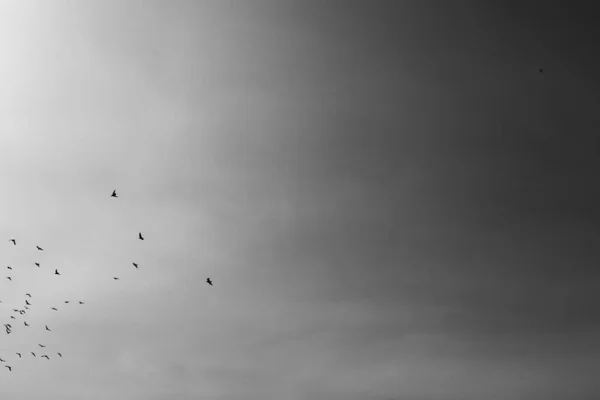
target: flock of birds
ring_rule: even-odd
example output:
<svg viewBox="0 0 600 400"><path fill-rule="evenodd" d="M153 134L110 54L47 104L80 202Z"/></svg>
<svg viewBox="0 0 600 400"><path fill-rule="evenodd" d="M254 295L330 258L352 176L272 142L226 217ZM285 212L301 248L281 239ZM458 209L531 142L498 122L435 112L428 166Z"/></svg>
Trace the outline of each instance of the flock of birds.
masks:
<svg viewBox="0 0 600 400"><path fill-rule="evenodd" d="M27 313L32 305L29 300L33 298L29 292L24 294L25 299L21 309L17 308L11 310L20 317L23 317L23 328L29 328L30 326L24 318L26 318ZM5 329L7 335L11 334L13 330L13 325L10 323L6 323L2 325ZM12 371L13 366L6 364L6 360L0 357L0 363L5 363L4 367L10 371ZM116 191L114 189L110 197L114 198L118 198ZM206 282L209 286L213 286L212 280L207 277ZM138 232L138 240L145 240L141 232ZM17 245L16 239L12 238L8 240L15 246ZM14 354L20 359L25 355L19 352L18 352ZM17 320L17 316L11 314L10 319L15 321L15 325ZM48 354L44 354L39 357L49 360L50 358ZM33 357L37 357L36 353L33 350L28 353ZM54 275L60 276L62 274L55 268ZM45 324L45 331L52 332L52 330ZM43 349L47 346L45 345L38 343L39 348ZM133 266L137 269L139 269L139 265L133 261ZM36 249L39 251L44 251L44 249L36 245ZM5 277L8 281L12 281L12 277L10 276ZM61 352L56 352L57 355L62 358L63 356ZM34 263L39 269L40 263L34 261ZM6 266L10 272L14 269L10 266ZM58 311L57 307L50 307L51 310ZM84 305L84 301L78 301L79 305ZM119 280L119 277L113 277L114 280ZM69 299L63 302L69 304Z"/></svg>

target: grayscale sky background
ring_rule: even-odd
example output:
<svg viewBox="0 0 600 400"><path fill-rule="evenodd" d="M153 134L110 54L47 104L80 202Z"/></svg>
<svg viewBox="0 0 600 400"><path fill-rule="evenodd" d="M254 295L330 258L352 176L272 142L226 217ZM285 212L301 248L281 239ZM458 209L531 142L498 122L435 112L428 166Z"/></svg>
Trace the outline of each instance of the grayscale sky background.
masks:
<svg viewBox="0 0 600 400"><path fill-rule="evenodd" d="M303 400L596 400L600 392L600 268L600 192L597 175L600 126L596 13L575 5L562 9L557 3L404 1L15 1L0 1L0 268L0 321L13 324L13 334L0 333L0 355L14 370L0 369L1 400L182 400L186 399ZM13 307L21 308L27 291L32 295L29 313L9 320ZM109 198L115 188L121 197Z"/></svg>

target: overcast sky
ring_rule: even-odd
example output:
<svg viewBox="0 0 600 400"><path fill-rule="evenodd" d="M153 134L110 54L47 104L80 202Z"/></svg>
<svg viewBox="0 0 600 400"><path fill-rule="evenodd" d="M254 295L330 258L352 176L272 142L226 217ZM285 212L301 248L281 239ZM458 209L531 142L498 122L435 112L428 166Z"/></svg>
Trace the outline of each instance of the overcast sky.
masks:
<svg viewBox="0 0 600 400"><path fill-rule="evenodd" d="M0 356L14 370L0 369L1 400L181 400L188 399L377 400L589 400L600 394L600 307L600 188L597 177L600 128L597 37L592 10L512 3L401 1L164 1L0 1L0 210L0 322L12 324L12 334L0 333ZM26 292L32 295L27 315L12 312L23 307Z"/></svg>

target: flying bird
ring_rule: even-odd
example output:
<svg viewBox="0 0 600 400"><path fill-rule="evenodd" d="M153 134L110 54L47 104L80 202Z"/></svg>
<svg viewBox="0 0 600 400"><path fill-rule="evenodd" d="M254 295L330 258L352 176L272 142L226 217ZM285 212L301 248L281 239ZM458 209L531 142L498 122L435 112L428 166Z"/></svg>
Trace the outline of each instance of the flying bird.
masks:
<svg viewBox="0 0 600 400"><path fill-rule="evenodd" d="M36 247L39 251L43 251L43 248L40 247L36 245Z"/></svg>
<svg viewBox="0 0 600 400"><path fill-rule="evenodd" d="M11 366L8 365L4 366L10 370L8 371L12 371L12 370Z"/></svg>
<svg viewBox="0 0 600 400"><path fill-rule="evenodd" d="M30 353L35 357L36 357L36 354L33 352Z"/></svg>
<svg viewBox="0 0 600 400"><path fill-rule="evenodd" d="M25 295L31 298L31 295L28 293L25 294Z"/></svg>
<svg viewBox="0 0 600 400"><path fill-rule="evenodd" d="M55 307L51 307L52 310L58 311Z"/></svg>
<svg viewBox="0 0 600 400"><path fill-rule="evenodd" d="M12 278L11 277L7 277L7 279L12 281Z"/></svg>
<svg viewBox="0 0 600 400"><path fill-rule="evenodd" d="M29 324L25 321L24 320L24 325L27 327L29 327Z"/></svg>
<svg viewBox="0 0 600 400"><path fill-rule="evenodd" d="M67 304L71 301L65 301L66 305Z"/></svg>
<svg viewBox="0 0 600 400"><path fill-rule="evenodd" d="M61 353L59 352L56 353L62 358L63 357Z"/></svg>
<svg viewBox="0 0 600 400"><path fill-rule="evenodd" d="M39 345L38 343L39 347L44 348L47 346L40 344Z"/></svg>
<svg viewBox="0 0 600 400"><path fill-rule="evenodd" d="M135 268L138 269L139 269L138 266L138 264L136 263L132 263Z"/></svg>
<svg viewBox="0 0 600 400"><path fill-rule="evenodd" d="M0 362L4 362L6 361L1 358L0 359Z"/></svg>
<svg viewBox="0 0 600 400"><path fill-rule="evenodd" d="M118 198L116 191L117 190L113 190L113 192L111 196L111 197Z"/></svg>
<svg viewBox="0 0 600 400"><path fill-rule="evenodd" d="M60 274L56 268L55 271L55 275L60 275Z"/></svg>
<svg viewBox="0 0 600 400"><path fill-rule="evenodd" d="M26 305L30 305L31 304L27 301L29 300L25 300Z"/></svg>
<svg viewBox="0 0 600 400"><path fill-rule="evenodd" d="M12 319L16 319L15 320L17 319L13 316L9 317Z"/></svg>
<svg viewBox="0 0 600 400"><path fill-rule="evenodd" d="M210 278L207 278L206 282L210 285L213 286L212 282Z"/></svg>
<svg viewBox="0 0 600 400"><path fill-rule="evenodd" d="M81 305L85 303L81 301L79 301L79 305L80 303Z"/></svg>
<svg viewBox="0 0 600 400"><path fill-rule="evenodd" d="M21 353L15 353L20 357L18 358L22 358L22 357Z"/></svg>
<svg viewBox="0 0 600 400"><path fill-rule="evenodd" d="M12 241L15 246L16 244L16 240L14 239L9 239L9 241Z"/></svg>
<svg viewBox="0 0 600 400"><path fill-rule="evenodd" d="M47 327L49 326L45 325L45 329L48 331L52 331Z"/></svg>
<svg viewBox="0 0 600 400"><path fill-rule="evenodd" d="M33 263L38 267L40 267L40 264L37 262Z"/></svg>
<svg viewBox="0 0 600 400"><path fill-rule="evenodd" d="M47 355L43 355L40 357L44 358L44 357L48 359L49 361L49 357Z"/></svg>
<svg viewBox="0 0 600 400"><path fill-rule="evenodd" d="M140 240L144 240L143 236L142 236L141 232L139 232L139 236L138 236Z"/></svg>
<svg viewBox="0 0 600 400"><path fill-rule="evenodd" d="M7 265L7 269L12 270L12 267L8 266Z"/></svg>
<svg viewBox="0 0 600 400"><path fill-rule="evenodd" d="M119 280L119 278L117 277L113 277L114 280Z"/></svg>

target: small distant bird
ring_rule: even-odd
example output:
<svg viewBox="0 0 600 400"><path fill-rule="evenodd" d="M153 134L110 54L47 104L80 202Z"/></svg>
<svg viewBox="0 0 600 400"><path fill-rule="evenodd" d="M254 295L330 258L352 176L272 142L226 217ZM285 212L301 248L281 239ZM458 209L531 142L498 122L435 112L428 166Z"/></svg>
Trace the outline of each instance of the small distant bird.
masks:
<svg viewBox="0 0 600 400"><path fill-rule="evenodd" d="M136 263L132 263L135 268L138 269L139 269L138 266L138 264Z"/></svg>
<svg viewBox="0 0 600 400"><path fill-rule="evenodd" d="M38 246L35 247L40 251L44 251L42 250L44 249Z"/></svg>
<svg viewBox="0 0 600 400"><path fill-rule="evenodd" d="M15 320L17 319L13 316L9 317L12 319L16 319Z"/></svg>
<svg viewBox="0 0 600 400"><path fill-rule="evenodd" d="M24 320L24 325L27 327L29 327L29 324L25 321Z"/></svg>
<svg viewBox="0 0 600 400"><path fill-rule="evenodd" d="M81 305L85 303L81 301L79 301L79 305L80 303Z"/></svg>
<svg viewBox="0 0 600 400"><path fill-rule="evenodd" d="M31 298L31 295L28 293L25 294L25 295Z"/></svg>
<svg viewBox="0 0 600 400"><path fill-rule="evenodd" d="M58 311L55 307L51 307L52 310Z"/></svg>
<svg viewBox="0 0 600 400"><path fill-rule="evenodd" d="M12 370L11 366L8 365L4 366L10 370L8 371L12 371Z"/></svg>
<svg viewBox="0 0 600 400"><path fill-rule="evenodd" d="M38 343L39 347L43 348L47 346L40 344L39 345Z"/></svg>
<svg viewBox="0 0 600 400"><path fill-rule="evenodd" d="M543 68L540 68L539 71L541 73L543 73Z"/></svg>
<svg viewBox="0 0 600 400"><path fill-rule="evenodd" d="M19 310L19 313L22 315L26 313L25 310Z"/></svg>
<svg viewBox="0 0 600 400"><path fill-rule="evenodd" d="M15 312L19 312L19 310L18 309L14 309L11 311Z"/></svg>
<svg viewBox="0 0 600 400"><path fill-rule="evenodd" d="M20 357L18 358L22 358L22 357L21 353L15 353Z"/></svg>
<svg viewBox="0 0 600 400"><path fill-rule="evenodd" d="M65 301L66 304L70 303L70 301Z"/></svg>
<svg viewBox="0 0 600 400"><path fill-rule="evenodd" d="M26 305L30 305L31 304L27 301L29 300L25 300Z"/></svg>
<svg viewBox="0 0 600 400"><path fill-rule="evenodd" d="M138 238L139 237L140 240L144 240L143 236L142 235L140 231Z"/></svg>
<svg viewBox="0 0 600 400"><path fill-rule="evenodd" d="M114 280L119 280L119 278L117 277L113 277Z"/></svg>
<svg viewBox="0 0 600 400"><path fill-rule="evenodd" d="M213 286L212 282L210 278L207 278L206 282L210 285Z"/></svg>
<svg viewBox="0 0 600 400"><path fill-rule="evenodd" d="M56 268L55 271L55 275L60 275L60 274Z"/></svg>
<svg viewBox="0 0 600 400"><path fill-rule="evenodd" d="M35 358L36 356L37 355L33 352L29 353L32 354Z"/></svg>
<svg viewBox="0 0 600 400"><path fill-rule="evenodd" d="M12 278L11 277L7 277L7 279L12 281Z"/></svg>
<svg viewBox="0 0 600 400"><path fill-rule="evenodd" d="M28 310L29 309L28 306L24 306L24 308Z"/></svg>
<svg viewBox="0 0 600 400"><path fill-rule="evenodd" d="M40 357L44 358L44 357L48 359L49 361L49 357L47 355L43 355Z"/></svg>
<svg viewBox="0 0 600 400"><path fill-rule="evenodd" d="M16 240L14 239L9 239L9 241L12 241L15 246L16 244Z"/></svg>
<svg viewBox="0 0 600 400"><path fill-rule="evenodd" d="M38 267L40 267L40 264L37 262L33 263Z"/></svg>
<svg viewBox="0 0 600 400"><path fill-rule="evenodd" d="M1 358L0 359L0 362L4 362L6 361Z"/></svg>
<svg viewBox="0 0 600 400"><path fill-rule="evenodd" d="M56 353L62 358L63 357L61 353L59 352Z"/></svg>
<svg viewBox="0 0 600 400"><path fill-rule="evenodd" d="M7 265L7 269L12 270L12 267L8 266Z"/></svg>
<svg viewBox="0 0 600 400"><path fill-rule="evenodd" d="M47 327L49 326L45 325L45 329L48 331L52 331Z"/></svg>
<svg viewBox="0 0 600 400"><path fill-rule="evenodd" d="M111 196L111 197L118 198L116 191L117 190L113 190L113 192Z"/></svg>

